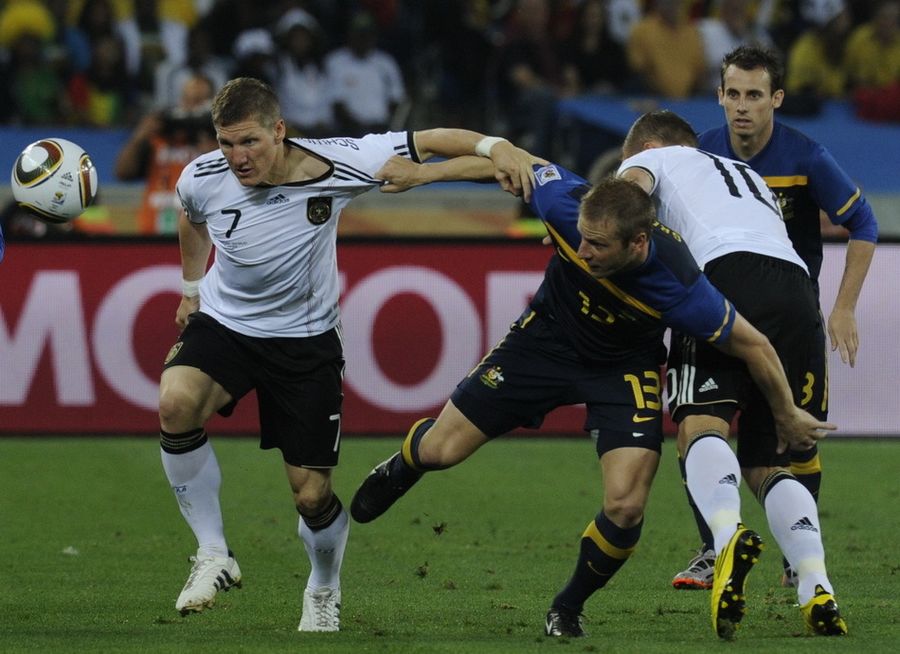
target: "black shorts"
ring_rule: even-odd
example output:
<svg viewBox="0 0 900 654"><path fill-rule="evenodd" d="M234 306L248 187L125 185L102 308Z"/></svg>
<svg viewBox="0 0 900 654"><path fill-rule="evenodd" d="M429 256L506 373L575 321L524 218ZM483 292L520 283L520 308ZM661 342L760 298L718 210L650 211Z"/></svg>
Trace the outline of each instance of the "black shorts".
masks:
<svg viewBox="0 0 900 654"><path fill-rule="evenodd" d="M548 412L559 406L584 403L588 406L584 429L597 438L597 455L622 447L638 447L661 451L662 433L660 361L649 357L612 365L586 362L570 346L554 336L544 320L527 312L511 329L506 336L458 385L451 398L455 406L487 436L493 438L519 427L539 427Z"/></svg>
<svg viewBox="0 0 900 654"><path fill-rule="evenodd" d="M827 419L827 365L824 327L813 287L808 275L798 265L762 255L740 252L721 257L707 264L705 271L711 282L732 302L739 313L768 337L780 358L797 404L820 420ZM668 364L668 402L673 419L678 422L688 415L715 415L730 423L738 409L738 461L745 467L788 465L788 454L776 455L777 441L773 417L767 401L753 382L743 362L722 353L707 343L673 333Z"/></svg>
<svg viewBox="0 0 900 654"><path fill-rule="evenodd" d="M200 369L224 388L234 400L217 411L224 416L230 415L238 401L251 390L256 390L259 412L261 449L280 448L285 462L291 465L318 468L331 468L338 464L342 399L342 379L344 364L340 334L337 328L316 336L297 338L259 338L242 335L225 327L206 314L198 312L191 315L187 326L165 360L165 368L184 365Z"/></svg>

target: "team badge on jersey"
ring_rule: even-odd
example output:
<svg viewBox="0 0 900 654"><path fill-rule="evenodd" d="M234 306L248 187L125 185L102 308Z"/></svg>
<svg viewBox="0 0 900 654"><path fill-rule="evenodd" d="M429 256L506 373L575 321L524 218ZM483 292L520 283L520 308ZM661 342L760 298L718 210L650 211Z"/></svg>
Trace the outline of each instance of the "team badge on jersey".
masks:
<svg viewBox="0 0 900 654"><path fill-rule="evenodd" d="M314 225L322 225L331 217L332 197L313 197L308 199L307 204L307 217L310 223Z"/></svg>
<svg viewBox="0 0 900 654"><path fill-rule="evenodd" d="M549 165L538 169L535 173L535 177L538 185L542 186L547 183L553 181L561 180L562 177L558 169L553 165Z"/></svg>
<svg viewBox="0 0 900 654"><path fill-rule="evenodd" d="M491 388L496 389L504 380L500 366L493 366L483 373L480 378L483 384Z"/></svg>

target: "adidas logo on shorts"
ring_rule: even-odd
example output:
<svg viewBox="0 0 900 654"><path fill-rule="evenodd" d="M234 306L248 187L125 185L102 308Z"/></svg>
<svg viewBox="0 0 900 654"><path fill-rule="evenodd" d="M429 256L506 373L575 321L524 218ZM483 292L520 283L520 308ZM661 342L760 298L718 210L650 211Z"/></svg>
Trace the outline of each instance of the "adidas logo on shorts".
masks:
<svg viewBox="0 0 900 654"><path fill-rule="evenodd" d="M704 392L717 389L719 388L713 378L708 378L699 388L698 392Z"/></svg>
<svg viewBox="0 0 900 654"><path fill-rule="evenodd" d="M738 486L738 482L737 478L733 473L729 473L729 474L719 480L718 484L725 484L732 485L736 487Z"/></svg>

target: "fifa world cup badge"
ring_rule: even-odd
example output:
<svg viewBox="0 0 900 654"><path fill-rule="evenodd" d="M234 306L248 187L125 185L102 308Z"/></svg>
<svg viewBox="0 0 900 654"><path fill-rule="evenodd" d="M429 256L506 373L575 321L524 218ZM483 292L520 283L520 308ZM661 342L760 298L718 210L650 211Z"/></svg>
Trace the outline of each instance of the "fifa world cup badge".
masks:
<svg viewBox="0 0 900 654"><path fill-rule="evenodd" d="M310 223L314 225L321 225L328 221L331 216L332 197L314 197L307 200L307 217Z"/></svg>

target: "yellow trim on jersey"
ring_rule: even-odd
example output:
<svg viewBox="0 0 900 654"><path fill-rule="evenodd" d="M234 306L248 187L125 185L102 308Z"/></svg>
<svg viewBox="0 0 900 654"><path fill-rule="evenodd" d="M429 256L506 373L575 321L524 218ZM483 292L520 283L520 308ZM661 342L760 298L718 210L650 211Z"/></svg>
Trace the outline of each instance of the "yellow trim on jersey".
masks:
<svg viewBox="0 0 900 654"><path fill-rule="evenodd" d="M764 179L768 186L772 188L782 188L798 186L808 186L808 177L804 175L797 175L795 176L764 176Z"/></svg>
<svg viewBox="0 0 900 654"><path fill-rule="evenodd" d="M625 560L629 558L635 549L635 546L625 549L614 546L600 533L596 526L596 522L592 520L587 527L582 537L591 539L604 554L614 559L621 560Z"/></svg>
<svg viewBox="0 0 900 654"><path fill-rule="evenodd" d="M722 324L720 326L711 336L707 338L707 342L713 342L717 340L721 334L726 325L727 325L731 315L733 308L730 302L726 299L724 300L726 309Z"/></svg>
<svg viewBox="0 0 900 654"><path fill-rule="evenodd" d="M820 473L822 470L819 456L818 454L808 461L803 462L791 461L790 466L791 472L795 474L811 474Z"/></svg>
<svg viewBox="0 0 900 654"><path fill-rule="evenodd" d="M856 201L861 195L861 190L857 187L855 194L836 212L836 216L840 216L846 212Z"/></svg>
<svg viewBox="0 0 900 654"><path fill-rule="evenodd" d="M618 287L607 279L594 279L614 296L625 303L654 318L661 319L661 312L656 310L630 295ZM560 254L566 259L572 261L590 275L590 269L584 260L580 258L572 248L550 224L545 222L547 228L554 240L562 251Z"/></svg>
<svg viewBox="0 0 900 654"><path fill-rule="evenodd" d="M548 222L544 221L545 226L564 255L566 259L574 263L587 272L590 273L590 269L586 262L577 255L577 253L553 227Z"/></svg>

